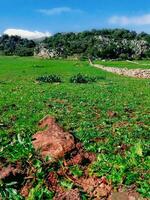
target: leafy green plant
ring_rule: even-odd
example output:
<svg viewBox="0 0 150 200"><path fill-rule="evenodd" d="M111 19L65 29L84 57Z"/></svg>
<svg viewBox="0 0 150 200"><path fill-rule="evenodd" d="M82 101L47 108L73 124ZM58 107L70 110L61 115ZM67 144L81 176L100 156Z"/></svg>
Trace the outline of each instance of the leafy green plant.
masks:
<svg viewBox="0 0 150 200"><path fill-rule="evenodd" d="M73 83L89 83L96 82L96 77L92 77L87 75L85 75L78 73L80 74L75 75L70 78L70 82Z"/></svg>
<svg viewBox="0 0 150 200"><path fill-rule="evenodd" d="M51 75L49 75L38 77L36 80L40 82L49 83L61 83L62 81L60 77L60 76L53 74Z"/></svg>
<svg viewBox="0 0 150 200"><path fill-rule="evenodd" d="M73 175L77 177L81 177L83 173L83 172L78 165L75 165L70 167L70 171Z"/></svg>
<svg viewBox="0 0 150 200"><path fill-rule="evenodd" d="M4 184L6 183L3 183L0 179L0 199L4 199L19 200L23 200L23 196L22 198L21 196L17 190L13 188L13 187L15 183L11 182L13 183Z"/></svg>
<svg viewBox="0 0 150 200"><path fill-rule="evenodd" d="M63 186L63 187L68 189L72 189L73 185L73 184L70 180L66 179L62 179L60 182L61 186Z"/></svg>
<svg viewBox="0 0 150 200"><path fill-rule="evenodd" d="M39 182L35 187L31 189L28 197L27 200L33 200L38 199L36 200L47 199L52 200L54 195L54 194L53 192L48 190L44 185L43 182Z"/></svg>

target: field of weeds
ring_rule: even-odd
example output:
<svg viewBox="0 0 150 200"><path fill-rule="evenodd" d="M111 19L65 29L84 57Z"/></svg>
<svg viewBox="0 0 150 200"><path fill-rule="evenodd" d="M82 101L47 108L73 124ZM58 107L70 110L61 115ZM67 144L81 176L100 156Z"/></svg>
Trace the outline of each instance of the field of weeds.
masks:
<svg viewBox="0 0 150 200"><path fill-rule="evenodd" d="M103 184L107 184L113 191L118 191L120 187L122 191L136 191L146 198L150 197L150 189L149 191L150 178L149 174L150 164L150 80L132 78L128 78L112 74L90 66L87 62L60 60L43 60L32 58L4 57L0 57L0 169L1 173L0 188L0 198L16 200L25 199L32 200L37 199L57 199L56 194L58 191L55 186L62 192L70 190L78 190L81 199L91 199L95 193L91 194L81 182L80 179L95 177L101 180ZM84 158L81 163L77 162L67 166L67 164L76 153L75 151L56 162L50 164L42 159L39 152L36 152L32 144L32 136L39 130L38 123L41 119L48 115L54 117L58 125L74 136L76 144L78 143L83 146L78 148L79 152L86 152L91 153L97 158L89 164ZM52 81L55 74L55 81L59 77L61 81L53 83L41 82L41 77L49 75ZM75 81L84 77L95 77L94 82L79 83ZM118 66L123 66L131 68L136 68L134 64L118 62ZM105 62L111 66L116 66L117 62ZM103 199L109 198L109 193L103 194ZM59 172L63 169L63 173Z"/></svg>

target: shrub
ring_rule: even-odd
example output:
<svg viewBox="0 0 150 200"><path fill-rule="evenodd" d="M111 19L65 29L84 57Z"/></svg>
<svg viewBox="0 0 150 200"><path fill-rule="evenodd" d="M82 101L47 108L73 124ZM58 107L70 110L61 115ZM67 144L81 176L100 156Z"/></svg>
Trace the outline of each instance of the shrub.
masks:
<svg viewBox="0 0 150 200"><path fill-rule="evenodd" d="M74 75L74 76L70 78L70 82L73 83L89 83L96 82L96 77L91 77L86 75L78 74L76 75Z"/></svg>
<svg viewBox="0 0 150 200"><path fill-rule="evenodd" d="M61 78L57 75L53 74L52 75L42 76L37 78L36 80L40 82L49 83L58 83L62 82Z"/></svg>
<svg viewBox="0 0 150 200"><path fill-rule="evenodd" d="M31 67L36 68L44 68L44 66L40 65L34 65Z"/></svg>
<svg viewBox="0 0 150 200"><path fill-rule="evenodd" d="M34 48L31 48L18 46L15 51L14 54L18 56L24 57L25 56L33 56L34 54Z"/></svg>

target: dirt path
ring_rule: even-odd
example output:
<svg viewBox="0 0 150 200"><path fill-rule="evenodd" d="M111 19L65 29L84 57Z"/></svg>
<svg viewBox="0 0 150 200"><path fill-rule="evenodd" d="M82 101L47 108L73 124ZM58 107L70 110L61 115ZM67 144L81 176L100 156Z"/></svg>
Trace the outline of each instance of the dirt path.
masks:
<svg viewBox="0 0 150 200"><path fill-rule="evenodd" d="M108 67L98 64L93 64L91 61L90 64L91 65L97 68L110 72L117 74L126 76L139 78L150 79L150 69L132 69L122 68L112 67Z"/></svg>

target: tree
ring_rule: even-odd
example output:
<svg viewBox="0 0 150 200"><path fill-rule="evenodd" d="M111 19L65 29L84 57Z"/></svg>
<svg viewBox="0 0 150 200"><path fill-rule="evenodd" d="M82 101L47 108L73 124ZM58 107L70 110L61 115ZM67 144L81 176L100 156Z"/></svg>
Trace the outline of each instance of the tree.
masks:
<svg viewBox="0 0 150 200"><path fill-rule="evenodd" d="M34 50L35 46L36 45L34 41L26 39L22 39L21 37L17 36L12 36L4 35L0 37L0 50L1 54L7 55L11 55L26 56L32 56L34 54Z"/></svg>

